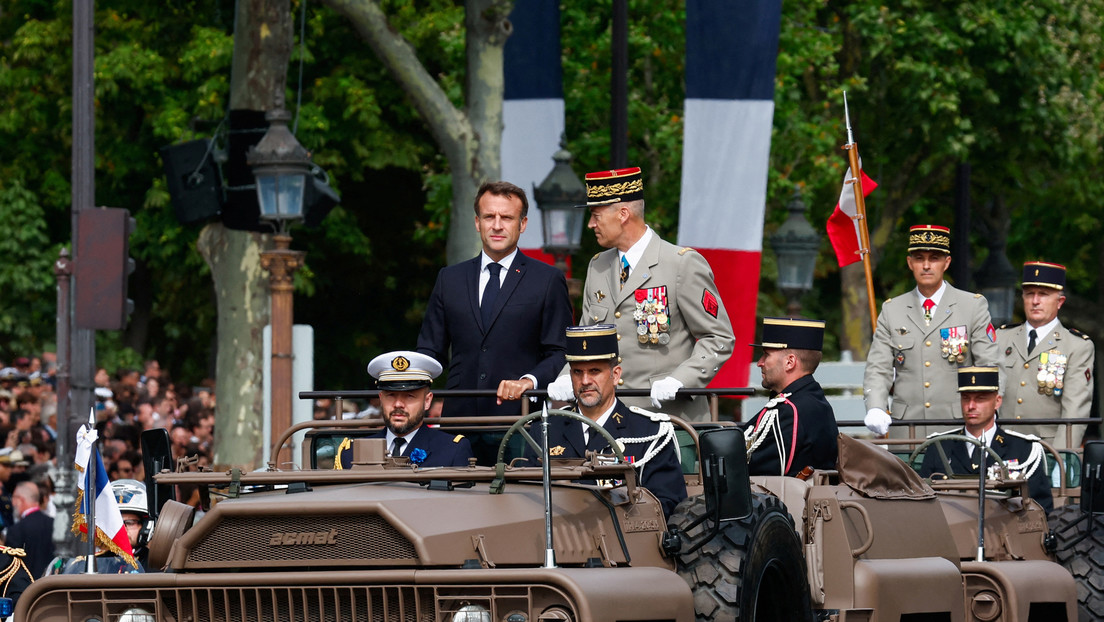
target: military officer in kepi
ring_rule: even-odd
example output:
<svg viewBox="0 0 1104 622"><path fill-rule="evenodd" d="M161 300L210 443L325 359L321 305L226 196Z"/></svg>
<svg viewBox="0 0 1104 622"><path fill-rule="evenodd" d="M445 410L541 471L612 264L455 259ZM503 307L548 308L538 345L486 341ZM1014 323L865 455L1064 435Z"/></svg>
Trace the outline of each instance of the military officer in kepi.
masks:
<svg viewBox="0 0 1104 622"><path fill-rule="evenodd" d="M1001 361L1007 381L1002 418L1005 423L1040 418L1089 418L1093 392L1094 346L1087 335L1063 325L1057 315L1065 300L1066 267L1058 264L1034 261L1024 263L1022 293L1026 323L1013 326L1002 326L997 333L998 348L1003 357ZM1052 425L1014 425L1012 429L1040 437L1058 448L1077 448L1081 446L1086 425L1072 426L1072 443L1068 443L1066 426Z"/></svg>
<svg viewBox="0 0 1104 622"><path fill-rule="evenodd" d="M951 264L949 228L940 225L923 224L910 227L907 263L918 286L909 293L885 301L878 317L864 375L864 393L867 412L864 423L876 435L886 435L893 420L961 419L961 407L954 395L957 368L961 366L993 366L999 364L996 332L992 325L987 302L982 295L965 292L946 283L942 277ZM908 437L907 427L893 427L891 438Z"/></svg>
<svg viewBox="0 0 1104 622"><path fill-rule="evenodd" d="M378 383L381 413L387 427L369 438L385 438L388 453L392 458L404 457L420 467L467 466L473 454L469 440L462 435L449 434L424 425L424 418L432 403L433 395L429 388L432 382L442 371L442 365L433 358L414 351L395 351L377 356L368 365L367 371ZM334 468L338 470L351 468L353 455L351 438L345 438L338 448Z"/></svg>
<svg viewBox="0 0 1104 622"><path fill-rule="evenodd" d="M763 319L762 344L751 344L764 350L757 364L761 369L763 386L772 391L772 397L745 431L748 447L749 473L753 475L781 475L796 476L807 467L824 470L836 468L838 449L837 439L838 431L834 413L821 387L812 376L821 361L825 321L819 320L768 317Z"/></svg>
<svg viewBox="0 0 1104 622"><path fill-rule="evenodd" d="M578 411L605 429L620 444L623 454L634 464L640 484L658 497L667 518L679 502L687 497L674 428L669 416L626 405L615 394L622 370L618 362L617 327L609 323L590 326L576 326L567 328L567 359ZM584 423L562 417L549 417L548 451L552 458L582 458L588 450L603 453L612 453L609 443L596 431ZM542 435L540 423L533 423L531 431L539 446ZM534 456L529 448L526 456L533 462Z"/></svg>
<svg viewBox="0 0 1104 622"><path fill-rule="evenodd" d="M1011 477L1028 481L1030 495L1048 512L1053 508L1050 480L1047 476L1043 448L1037 437L1002 428L997 422L997 413L1002 404L999 369L994 367L966 367L958 370L959 396L965 427L932 434L929 439L948 434L964 435L978 440L991 449L1006 463ZM975 444L957 440L948 440L930 445L926 450L919 474L923 477L978 474L980 465L995 466L994 458ZM979 456L983 451L986 456L984 463Z"/></svg>
<svg viewBox="0 0 1104 622"><path fill-rule="evenodd" d="M709 420L708 400L703 396L690 397L678 394L681 388L704 388L729 358L734 346L733 330L707 260L692 248L680 248L661 239L645 222L644 185L639 167L589 173L585 177L588 203L576 207L590 210L589 228L593 230L598 243L608 250L595 255L588 266L584 289L581 323L616 325L624 372L618 386L634 389L650 389L650 397L622 398L629 404L655 409L693 421ZM557 380L548 386L548 395L554 400L571 400L571 384L566 367Z"/></svg>

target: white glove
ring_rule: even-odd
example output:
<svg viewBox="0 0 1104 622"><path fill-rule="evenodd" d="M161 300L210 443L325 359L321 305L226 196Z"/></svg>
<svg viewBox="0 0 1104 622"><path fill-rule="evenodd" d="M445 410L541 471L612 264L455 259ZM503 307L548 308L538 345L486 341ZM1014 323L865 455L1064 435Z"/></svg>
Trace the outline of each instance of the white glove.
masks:
<svg viewBox="0 0 1104 622"><path fill-rule="evenodd" d="M547 393L549 398L556 401L567 401L574 400L573 388L570 376L566 375L562 375L547 386Z"/></svg>
<svg viewBox="0 0 1104 622"><path fill-rule="evenodd" d="M864 420L865 425L870 431L879 436L883 436L887 434L889 428L893 418L885 411L879 408L873 408L868 410Z"/></svg>
<svg viewBox="0 0 1104 622"><path fill-rule="evenodd" d="M652 382L650 395L652 405L657 409L661 407L660 401L669 401L674 399L679 389L683 388L683 383L669 375L668 377Z"/></svg>

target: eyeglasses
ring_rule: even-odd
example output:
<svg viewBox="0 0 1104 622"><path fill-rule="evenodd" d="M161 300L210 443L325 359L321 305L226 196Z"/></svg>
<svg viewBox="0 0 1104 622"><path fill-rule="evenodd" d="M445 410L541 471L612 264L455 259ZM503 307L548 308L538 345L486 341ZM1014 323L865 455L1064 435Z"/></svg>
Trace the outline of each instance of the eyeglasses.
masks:
<svg viewBox="0 0 1104 622"><path fill-rule="evenodd" d="M123 521L125 526L130 527L139 527L142 525L142 521L138 519L126 519Z"/></svg>

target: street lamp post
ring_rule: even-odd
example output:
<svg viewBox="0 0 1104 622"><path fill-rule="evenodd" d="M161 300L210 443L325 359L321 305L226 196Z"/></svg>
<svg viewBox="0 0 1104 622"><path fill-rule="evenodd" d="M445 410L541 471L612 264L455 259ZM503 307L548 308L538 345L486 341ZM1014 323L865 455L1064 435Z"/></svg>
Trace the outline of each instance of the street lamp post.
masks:
<svg viewBox="0 0 1104 622"><path fill-rule="evenodd" d="M987 257L975 274L975 278L981 293L987 300L993 324L999 326L1010 322L1013 316L1016 288L1017 274L1005 252L1005 240L993 238Z"/></svg>
<svg viewBox="0 0 1104 622"><path fill-rule="evenodd" d="M311 175L310 154L300 144L286 125L292 116L283 108L282 98L278 98L275 109L265 114L270 126L265 135L247 154L247 161L254 173L262 219L273 223L276 229L273 249L261 253L261 267L268 271L271 300L271 370L270 443L274 443L291 424L292 388L293 276L302 263L305 252L290 250L291 237L287 230L291 223L303 218L304 191ZM271 463L279 465L281 448L274 448L275 455L270 457Z"/></svg>
<svg viewBox="0 0 1104 622"><path fill-rule="evenodd" d="M808 222L805 216L806 208L798 188L787 205L789 216L783 224L769 239L777 258L778 276L778 287L788 299L788 316L799 317L801 309L800 298L811 290L819 244L819 235Z"/></svg>
<svg viewBox="0 0 1104 622"><path fill-rule="evenodd" d="M589 211L576 207L586 201L585 186L570 166L572 155L566 148L565 140L561 138L560 149L553 154L554 166L544 180L533 188L534 201L541 213L542 223L543 250L555 257L555 266L568 276L567 257L575 253L581 246L580 240L584 221L589 215ZM573 299L582 294L582 284L578 278L568 278L569 293Z"/></svg>

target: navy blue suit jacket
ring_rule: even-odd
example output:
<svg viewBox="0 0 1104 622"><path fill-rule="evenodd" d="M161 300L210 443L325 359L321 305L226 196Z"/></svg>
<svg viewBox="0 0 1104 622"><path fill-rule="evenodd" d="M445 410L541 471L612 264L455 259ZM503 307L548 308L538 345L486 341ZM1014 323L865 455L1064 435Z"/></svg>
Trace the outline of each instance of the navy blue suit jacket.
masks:
<svg viewBox="0 0 1104 622"><path fill-rule="evenodd" d="M448 360L447 389L496 389L502 380L516 380L527 374L533 375L542 389L555 380L565 364L566 329L572 322L572 311L565 278L558 269L528 257L519 251L508 270L495 303L490 326L482 326L478 290L481 256L441 270L429 301L417 343L417 351L430 356L443 363ZM512 415L520 413L519 401L509 401L497 406L495 397L483 398L447 398L443 406L443 415Z"/></svg>
<svg viewBox="0 0 1104 622"><path fill-rule="evenodd" d="M25 562L35 579L41 577L47 566L54 556L54 548L53 535L54 519L50 517L41 511L35 511L8 528L5 533L4 544L9 547L25 549L26 555Z"/></svg>
<svg viewBox="0 0 1104 622"><path fill-rule="evenodd" d="M677 452L678 446L672 441L638 471L640 485L652 492L661 502L665 517L669 516L677 504L687 497L685 481ZM549 449L563 447L563 452L552 457L573 458L582 458L588 449L601 453L612 453L609 443L597 432L590 432L589 441L585 445L581 423L564 417L549 417ZM657 433L660 424L644 416L633 412L618 399L614 411L603 426L615 439L649 437ZM626 457L632 456L633 460L641 460L651 442L627 444L623 451ZM539 420L530 425L530 432L536 442L541 443L541 425ZM526 453L528 458L535 463L531 448L527 446Z"/></svg>
<svg viewBox="0 0 1104 622"><path fill-rule="evenodd" d="M448 434L437 429L422 426L409 444L403 451L403 456L410 457L412 450L421 449L426 452L425 460L419 464L424 467L467 466L468 460L473 454L469 440L461 435ZM339 458L343 469L351 469L353 453L351 448L341 452ZM367 437L370 438L386 438L386 429Z"/></svg>
<svg viewBox="0 0 1104 622"><path fill-rule="evenodd" d="M924 458L918 473L923 477L931 477L935 474L954 475L979 474L979 465L976 452L980 450L975 445L973 458L967 452L966 441L946 441L937 444L942 446L950 465L952 473L947 473L935 443L926 449ZM1014 459L1022 463L1029 457L1033 441L1009 433L998 425L990 446L1005 462ZM1048 513L1053 509L1053 497L1045 463L1040 463L1028 481L1029 495L1043 506ZM994 458L986 452L987 466L994 464ZM965 428L961 428L947 433L965 435Z"/></svg>

